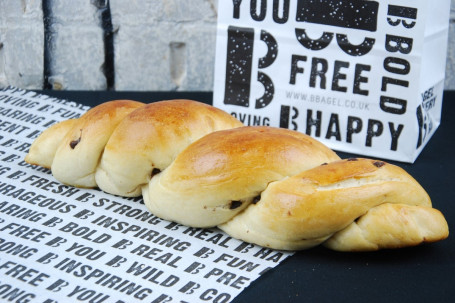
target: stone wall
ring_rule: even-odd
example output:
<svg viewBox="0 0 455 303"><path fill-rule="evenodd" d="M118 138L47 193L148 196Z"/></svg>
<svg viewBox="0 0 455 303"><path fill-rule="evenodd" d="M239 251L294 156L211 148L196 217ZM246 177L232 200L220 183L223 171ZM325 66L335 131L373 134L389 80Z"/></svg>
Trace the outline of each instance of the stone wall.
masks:
<svg viewBox="0 0 455 303"><path fill-rule="evenodd" d="M213 86L213 69L215 50L217 7L217 0L67 0L0 0L0 88L10 85L30 89L84 90L107 90L164 91L169 90L192 91L211 91ZM455 0L452 0L451 22L445 84L446 89L455 89Z"/></svg>

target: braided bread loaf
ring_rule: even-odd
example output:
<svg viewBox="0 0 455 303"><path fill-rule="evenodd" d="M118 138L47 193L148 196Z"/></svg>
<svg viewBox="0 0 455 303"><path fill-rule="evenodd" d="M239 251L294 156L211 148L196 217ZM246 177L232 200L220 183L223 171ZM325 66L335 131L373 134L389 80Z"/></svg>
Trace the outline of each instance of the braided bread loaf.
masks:
<svg viewBox="0 0 455 303"><path fill-rule="evenodd" d="M160 171L167 167L178 154L192 142L209 133L219 130L242 126L242 123L220 110L202 103L189 100L172 100L148 104L127 100L119 100L104 103L91 109L78 119L64 121L54 125L42 133L32 145L25 160L29 163L50 168L55 178L61 182L69 185L88 188L97 186L108 193L129 197L141 195L141 186L147 184L151 177L152 172Z"/></svg>
<svg viewBox="0 0 455 303"><path fill-rule="evenodd" d="M145 205L156 216L194 227L208 227L217 226L233 237L275 249L293 250L304 249L322 244L334 250L349 251L361 251L403 247L442 240L448 236L448 226L442 214L431 206L431 200L423 188L401 168L381 161L366 159L353 159L341 160L333 151L314 139L299 132L270 127L246 127L223 111L198 102L186 100L174 100L147 104L131 101L111 101L93 108L78 119L61 122L44 131L33 143L25 160L29 163L50 168L56 179L66 184L82 187L98 187L106 192L123 196L143 196Z"/></svg>

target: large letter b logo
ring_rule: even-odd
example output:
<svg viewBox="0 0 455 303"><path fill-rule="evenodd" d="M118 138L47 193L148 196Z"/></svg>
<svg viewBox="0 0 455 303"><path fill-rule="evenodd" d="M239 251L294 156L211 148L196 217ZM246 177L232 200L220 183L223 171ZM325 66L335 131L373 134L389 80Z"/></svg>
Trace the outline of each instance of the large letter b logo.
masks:
<svg viewBox="0 0 455 303"><path fill-rule="evenodd" d="M224 103L245 107L249 107L249 101L251 89L251 79L253 63L254 37L254 29L230 26L228 29L225 87ZM267 45L267 54L258 60L258 69L266 68L274 62L277 56L278 48L276 41L273 36L265 31L261 31L260 39ZM264 93L261 97L256 99L255 108L262 108L267 106L272 101L274 93L274 86L272 80L266 73L259 71L256 79L264 86Z"/></svg>

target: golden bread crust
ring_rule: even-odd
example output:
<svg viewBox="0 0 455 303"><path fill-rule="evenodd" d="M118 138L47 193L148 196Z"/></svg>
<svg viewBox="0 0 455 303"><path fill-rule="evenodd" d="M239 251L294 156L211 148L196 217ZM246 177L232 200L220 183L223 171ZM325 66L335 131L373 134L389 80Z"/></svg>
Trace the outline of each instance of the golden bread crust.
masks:
<svg viewBox="0 0 455 303"><path fill-rule="evenodd" d="M55 124L50 127L42 132L38 138L34 141L29 150L25 158L25 161L30 164L37 165L50 169L57 149L63 139L66 135L73 127L77 120L75 119L68 119Z"/></svg>
<svg viewBox="0 0 455 303"><path fill-rule="evenodd" d="M449 234L448 225L444 217L441 212L433 208L426 206L419 206L400 204L385 203L371 209L364 215L359 218L343 229L337 232L324 243L324 246L334 250L343 251L375 251L381 249L393 249L419 245L423 243L429 243L443 240L447 238Z"/></svg>
<svg viewBox="0 0 455 303"><path fill-rule="evenodd" d="M432 207L429 196L416 180L399 167L381 161L368 159L340 159L337 154L313 138L291 130L269 127L247 127L228 114L216 108L192 100L171 100L148 104L126 100L116 100L97 106L79 118L58 123L42 133L32 145L26 159L28 163L50 167L56 179L66 184L81 187L98 187L109 193L124 196L137 196L142 193L145 204L153 214L165 219L196 227L217 226L233 237L249 242L276 249L291 250L303 249L322 244L331 249L345 251L363 251L410 246L442 240L448 237L448 226L443 214Z"/></svg>
<svg viewBox="0 0 455 303"><path fill-rule="evenodd" d="M271 183L261 195L261 200L226 224L219 227L223 230L247 241L252 241L250 234L262 233L263 237L268 237L260 244L264 246L276 246L273 241L278 241L290 247L280 247L284 249L300 249L321 243L338 231L343 229L375 207L385 203L396 203L420 206L431 207L430 197L412 177L399 167L381 161L366 159L352 159L334 162L314 168L281 181Z"/></svg>
<svg viewBox="0 0 455 303"><path fill-rule="evenodd" d="M143 106L143 103L129 100L117 100L104 103L91 109L78 119L76 121L71 129L62 140L57 149L51 167L54 177L61 182L70 185L82 187L96 187L94 175L100 158L106 144L111 134L122 119L131 112L137 108Z"/></svg>
<svg viewBox="0 0 455 303"><path fill-rule="evenodd" d="M153 170L163 171L175 158L179 153L191 143L205 135L214 131L242 126L242 123L226 113L209 105L189 100L170 100L144 105L125 117L112 134L104 149L104 153L96 174L96 182L102 190L115 194L125 196L137 196L141 194L141 187L150 181Z"/></svg>
<svg viewBox="0 0 455 303"><path fill-rule="evenodd" d="M331 150L307 135L279 128L265 127L242 127L212 133L195 142L182 151L171 165L164 171L152 179L149 186L145 188L144 201L151 211L160 216L186 225L203 227L214 226L225 222L241 211L272 182L294 175L324 163L339 160L338 156ZM232 207L233 201L236 206Z"/></svg>

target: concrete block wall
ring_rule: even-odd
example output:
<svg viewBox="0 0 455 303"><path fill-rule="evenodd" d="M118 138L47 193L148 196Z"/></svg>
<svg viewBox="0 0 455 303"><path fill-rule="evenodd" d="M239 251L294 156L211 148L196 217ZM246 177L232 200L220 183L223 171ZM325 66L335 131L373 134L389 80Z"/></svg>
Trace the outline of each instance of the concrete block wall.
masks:
<svg viewBox="0 0 455 303"><path fill-rule="evenodd" d="M50 72L48 81L51 87L55 89L82 90L91 90L105 88L105 77L102 70L104 60L103 35L103 31L99 24L100 22L99 9L89 1L85 0L73 0L69 1L53 0L48 2L52 11L49 29L52 33L49 37L51 50L50 57Z"/></svg>
<svg viewBox="0 0 455 303"><path fill-rule="evenodd" d="M55 0L0 0L0 88L11 85L29 89L84 90L109 90L158 91L174 90L189 91L210 91L213 87L213 68L215 56L216 24L218 0ZM451 0L452 4L445 86L446 89L455 89L455 0Z"/></svg>
<svg viewBox="0 0 455 303"><path fill-rule="evenodd" d="M43 16L40 2L31 0L21 1L16 1L0 0L0 87L8 85L12 85L25 88L31 88L42 87L44 46L43 39L44 34L43 21Z"/></svg>
<svg viewBox="0 0 455 303"><path fill-rule="evenodd" d="M212 88L215 37L216 33L216 0L160 0L138 1L110 0L110 7L115 34L115 85L117 90L201 90L206 91Z"/></svg>
<svg viewBox="0 0 455 303"><path fill-rule="evenodd" d="M451 9L450 20L449 35L447 55L446 72L445 84L445 88L448 89L455 90L455 0L451 0Z"/></svg>

